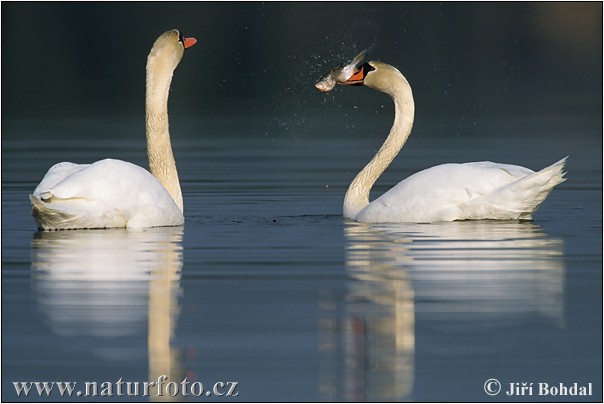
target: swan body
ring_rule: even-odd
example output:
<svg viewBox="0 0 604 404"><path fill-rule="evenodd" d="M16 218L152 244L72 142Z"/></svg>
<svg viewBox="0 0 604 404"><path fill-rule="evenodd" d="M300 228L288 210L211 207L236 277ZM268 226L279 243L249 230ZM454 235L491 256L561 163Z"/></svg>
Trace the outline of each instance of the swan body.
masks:
<svg viewBox="0 0 604 404"><path fill-rule="evenodd" d="M160 226L174 226L183 224L183 216L182 212L164 186L151 174L143 168L125 161L110 159L104 159L91 164L76 164L65 162L57 164L51 168L30 197L37 221L47 230L54 230L88 228L114 228L118 227L137 228ZM112 186L106 186L109 180Z"/></svg>
<svg viewBox="0 0 604 404"><path fill-rule="evenodd" d="M554 185L562 181L561 170L564 164L564 159L537 173L524 167L488 162L480 162L460 164L443 164L419 172L402 181L358 212L354 219L361 222L430 222L483 219L514 220L530 220L533 213L550 192Z"/></svg>
<svg viewBox="0 0 604 404"><path fill-rule="evenodd" d="M183 56L184 49L196 44L195 38L185 38L175 29L162 34L155 42L147 59L146 123L147 143L150 171L128 162L111 159L106 159L90 164L59 163L50 168L43 179L30 196L33 216L39 228L45 230L56 230L90 228L112 228L116 227L139 228L180 225L184 223L182 194L171 146L168 124L167 102L173 72Z"/></svg>
<svg viewBox="0 0 604 404"><path fill-rule="evenodd" d="M369 193L374 183L401 150L410 134L414 117L414 102L411 89L406 79L395 67L379 62L369 62L357 67L355 73L347 80L338 84L364 85L390 95L395 105L395 120L389 135L374 157L352 181L344 199L344 217L361 222L430 222L491 219L500 220L530 220L533 214L554 188L565 180L563 171L566 158L537 172L521 166L488 162L476 162L461 164L443 164L419 172L402 181L374 201L369 203Z"/></svg>

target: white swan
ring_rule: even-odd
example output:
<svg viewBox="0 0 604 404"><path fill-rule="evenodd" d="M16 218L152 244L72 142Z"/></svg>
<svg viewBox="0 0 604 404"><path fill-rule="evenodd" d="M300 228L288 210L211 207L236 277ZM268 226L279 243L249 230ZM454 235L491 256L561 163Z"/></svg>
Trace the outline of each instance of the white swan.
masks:
<svg viewBox="0 0 604 404"><path fill-rule="evenodd" d="M375 156L354 179L350 185L344 199L344 217L361 222L428 222L487 219L506 220L530 220L532 215L556 185L565 181L563 170L566 158L538 172L520 166L487 162L477 162L461 164L443 164L419 172L402 181L370 204L368 196L373 185L399 152L410 135L414 118L414 103L411 88L404 76L394 67L384 63L374 61L360 65L349 79L338 84L364 85L385 93L393 98L395 107L395 120L389 135Z"/></svg>
<svg viewBox="0 0 604 404"><path fill-rule="evenodd" d="M45 230L56 230L86 228L113 228L118 227L139 228L182 225L184 221L183 210L183 201L169 134L167 105L172 75L183 55L184 49L194 45L197 39L183 37L178 30L169 30L157 38L148 56L146 70L146 126L147 148L150 172L136 165L121 160L107 159L90 164L59 163L51 167L30 197L32 205L32 214L39 228Z"/></svg>

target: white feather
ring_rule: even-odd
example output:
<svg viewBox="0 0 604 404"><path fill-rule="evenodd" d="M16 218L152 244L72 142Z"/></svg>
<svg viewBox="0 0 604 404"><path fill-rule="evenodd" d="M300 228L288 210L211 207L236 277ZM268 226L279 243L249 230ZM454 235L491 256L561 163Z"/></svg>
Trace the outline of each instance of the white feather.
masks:
<svg viewBox="0 0 604 404"><path fill-rule="evenodd" d="M421 171L405 179L361 210L355 220L363 222L430 222L481 219L497 219L504 220L531 219L532 214L549 194L554 186L564 181L563 170L566 158L536 173L524 167L488 162L457 164L444 164Z"/></svg>
<svg viewBox="0 0 604 404"><path fill-rule="evenodd" d="M46 230L56 230L80 228L103 228L124 227L133 228L180 225L184 223L183 215L166 189L156 178L143 168L125 161L106 159L91 164L79 165L64 162L52 167L30 197L36 221Z"/></svg>

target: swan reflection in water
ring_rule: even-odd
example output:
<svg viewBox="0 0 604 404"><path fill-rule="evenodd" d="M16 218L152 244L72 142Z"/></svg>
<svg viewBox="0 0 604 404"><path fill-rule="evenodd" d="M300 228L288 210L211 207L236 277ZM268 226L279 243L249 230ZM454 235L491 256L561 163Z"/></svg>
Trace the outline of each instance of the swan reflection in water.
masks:
<svg viewBox="0 0 604 404"><path fill-rule="evenodd" d="M163 227L136 231L120 229L98 230L79 230L55 232L37 232L32 242L32 270L40 308L43 312L50 328L55 334L67 337L98 337L93 354L107 361L140 360L144 355L138 343L133 347L118 347L115 343L119 337L120 346L126 341L125 337L138 337L147 333L148 380L152 381L165 374L171 380L182 379L182 370L178 353L171 346L178 310L182 261L182 227ZM151 395L156 394L156 389L148 389ZM170 399L166 395L152 399Z"/></svg>
<svg viewBox="0 0 604 404"><path fill-rule="evenodd" d="M369 224L349 222L345 225L346 249L346 271L350 278L346 292L346 302L339 302L332 296L322 296L323 319L320 324L323 356L321 392L325 400L372 400L383 401L412 399L415 374L416 346L416 318L432 330L449 336L445 345L440 340L422 341L440 355L457 355L461 352L488 352L493 348L490 341L478 342L455 337L456 333L500 330L515 324L520 320L531 321L534 317L542 318L560 328L564 323L563 300L564 277L563 246L560 240L549 237L535 224L523 222L459 222L436 224Z"/></svg>

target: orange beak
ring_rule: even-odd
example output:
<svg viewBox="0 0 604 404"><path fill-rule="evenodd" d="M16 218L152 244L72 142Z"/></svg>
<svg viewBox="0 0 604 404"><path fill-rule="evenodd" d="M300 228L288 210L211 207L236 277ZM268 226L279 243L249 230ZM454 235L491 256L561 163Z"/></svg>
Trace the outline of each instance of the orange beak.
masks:
<svg viewBox="0 0 604 404"><path fill-rule="evenodd" d="M191 47L197 43L197 41L195 38L191 37L187 38L183 38L183 44L185 49Z"/></svg>
<svg viewBox="0 0 604 404"><path fill-rule="evenodd" d="M364 64L358 70L354 72L350 78L346 81L345 82L341 82L340 84L351 85L359 85L363 84L364 79L366 75L365 68Z"/></svg>

